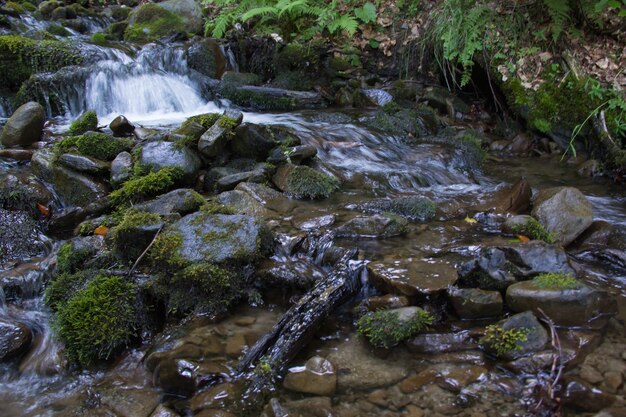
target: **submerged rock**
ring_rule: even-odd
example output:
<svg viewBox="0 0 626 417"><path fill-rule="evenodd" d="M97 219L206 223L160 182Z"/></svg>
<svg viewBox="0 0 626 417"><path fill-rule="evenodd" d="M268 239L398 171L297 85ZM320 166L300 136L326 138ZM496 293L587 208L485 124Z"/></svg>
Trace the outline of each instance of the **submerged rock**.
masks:
<svg viewBox="0 0 626 417"><path fill-rule="evenodd" d="M497 317L503 314L503 302L502 295L497 291L490 291L478 289L466 288L459 288L451 287L448 291L449 297L456 313L461 319L475 319Z"/></svg>
<svg viewBox="0 0 626 417"><path fill-rule="evenodd" d="M408 230L408 221L403 217L392 214L377 214L370 216L361 216L353 218L344 224L338 227L335 231L337 237L350 238L364 238L383 239L406 234Z"/></svg>
<svg viewBox="0 0 626 417"><path fill-rule="evenodd" d="M30 345L32 338L31 330L23 324L9 320L4 318L0 318L0 362L2 362L18 355L24 352Z"/></svg>
<svg viewBox="0 0 626 417"><path fill-rule="evenodd" d="M321 395L333 395L337 387L337 375L331 362L319 356L316 356L309 359L304 366L290 368L284 380L283 385L288 390L310 394Z"/></svg>
<svg viewBox="0 0 626 417"><path fill-rule="evenodd" d="M591 386L587 383L578 379L570 379L570 381L565 384L564 392L562 396L564 405L575 408L591 412L597 412L609 406L614 402L615 398L599 389Z"/></svg>
<svg viewBox="0 0 626 417"><path fill-rule="evenodd" d="M39 103L33 102L28 102L17 109L9 119L2 130L0 137L0 143L6 147L23 146L27 146L40 140L44 123L44 119L45 113L43 108Z"/></svg>
<svg viewBox="0 0 626 417"><path fill-rule="evenodd" d="M418 335L406 341L406 345L409 350L416 353L434 353L453 352L474 349L479 346L472 338L468 331L461 331L454 333L427 333Z"/></svg>
<svg viewBox="0 0 626 417"><path fill-rule="evenodd" d="M457 273L455 268L445 263L433 263L409 258L405 260L397 260L392 263L384 262L376 262L368 264L368 270L370 274L370 278L374 285L382 290L408 296L425 296L432 295L443 292L457 280Z"/></svg>
<svg viewBox="0 0 626 417"><path fill-rule="evenodd" d="M593 215L592 206L588 199L578 189L571 187L556 187L540 191L534 198L532 215L545 227L548 232L552 233L556 242L566 246L572 242L588 228L593 221Z"/></svg>

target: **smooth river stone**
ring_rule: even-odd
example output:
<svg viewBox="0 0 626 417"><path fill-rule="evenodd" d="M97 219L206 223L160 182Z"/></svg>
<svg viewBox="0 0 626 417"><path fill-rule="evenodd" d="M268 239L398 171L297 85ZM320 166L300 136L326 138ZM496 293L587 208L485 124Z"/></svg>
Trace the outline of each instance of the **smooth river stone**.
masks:
<svg viewBox="0 0 626 417"><path fill-rule="evenodd" d="M378 287L386 291L408 296L424 296L436 294L444 291L457 280L457 272L453 267L447 264L438 262L428 262L409 258L392 262L382 262L370 263L368 266L371 281Z"/></svg>
<svg viewBox="0 0 626 417"><path fill-rule="evenodd" d="M15 356L23 352L27 349L30 344L32 337L31 331L24 325L18 322L8 321L4 319L0 319L0 362Z"/></svg>
<svg viewBox="0 0 626 417"><path fill-rule="evenodd" d="M503 311L503 302L502 295L497 291L492 291L470 288L457 288L451 287L448 291L449 298L458 316L462 319L474 319L496 317L501 315Z"/></svg>
<svg viewBox="0 0 626 417"><path fill-rule="evenodd" d="M286 389L293 391L318 395L333 395L337 388L337 375L331 362L319 356L316 356L309 359L304 366L290 368L288 373L285 378L283 384Z"/></svg>

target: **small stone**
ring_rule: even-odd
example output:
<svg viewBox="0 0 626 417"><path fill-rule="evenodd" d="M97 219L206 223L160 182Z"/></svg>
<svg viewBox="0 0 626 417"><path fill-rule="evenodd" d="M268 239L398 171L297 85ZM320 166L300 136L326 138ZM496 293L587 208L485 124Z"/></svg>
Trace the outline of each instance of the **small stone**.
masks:
<svg viewBox="0 0 626 417"><path fill-rule="evenodd" d="M592 384L597 384L601 382L604 378L602 374L598 370L593 367L589 365L582 365L579 375L583 380Z"/></svg>
<svg viewBox="0 0 626 417"><path fill-rule="evenodd" d="M474 319L496 317L501 315L503 311L503 300L499 291L490 291L470 288L465 289L450 287L448 291L450 300L459 318L464 319Z"/></svg>
<svg viewBox="0 0 626 417"><path fill-rule="evenodd" d="M562 401L564 405L592 412L597 412L612 404L614 399L611 395L607 394L600 390L592 387L588 384L582 381L574 379L569 382L565 385L565 390Z"/></svg>
<svg viewBox="0 0 626 417"><path fill-rule="evenodd" d="M376 311L382 309L388 309L399 308L409 306L410 303L407 297L390 294L382 296L371 297L366 300L367 306L370 311Z"/></svg>
<svg viewBox="0 0 626 417"><path fill-rule="evenodd" d="M465 387L475 382L485 379L488 371L484 368L479 366L472 366L462 367L450 366L438 372L437 379L437 384L442 388L455 393L459 392Z"/></svg>
<svg viewBox="0 0 626 417"><path fill-rule="evenodd" d="M124 116L120 115L113 119L109 126L115 136L128 136L132 135L132 134L135 129L134 125Z"/></svg>
<svg viewBox="0 0 626 417"><path fill-rule="evenodd" d="M225 348L226 355L232 358L236 358L239 357L247 345L244 335L240 333L238 333L227 340Z"/></svg>
<svg viewBox="0 0 626 417"><path fill-rule="evenodd" d="M388 407L388 404L387 391L383 389L378 389L369 394L367 398L368 401L374 404L384 408Z"/></svg>
<svg viewBox="0 0 626 417"><path fill-rule="evenodd" d="M40 140L44 123L45 112L43 107L39 103L33 102L28 102L17 109L8 120L4 127L0 133L0 143L6 147L21 146L27 146Z"/></svg>
<svg viewBox="0 0 626 417"><path fill-rule="evenodd" d="M422 409L416 406L412 405L408 405L406 408L406 412L402 414L405 417L424 417L426 412Z"/></svg>
<svg viewBox="0 0 626 417"><path fill-rule="evenodd" d="M21 323L9 321L5 319L0 319L0 362L16 356L22 353L27 349L31 342L32 336L30 329Z"/></svg>
<svg viewBox="0 0 626 417"><path fill-rule="evenodd" d="M621 372L615 371L609 371L604 374L604 379L602 385L607 391L612 393L616 393L622 385L623 381Z"/></svg>
<svg viewBox="0 0 626 417"><path fill-rule="evenodd" d="M115 184L119 184L125 181L131 177L132 171L132 157L130 153L126 152L120 152L116 157L111 163L111 183Z"/></svg>
<svg viewBox="0 0 626 417"><path fill-rule="evenodd" d="M428 369L416 374L412 375L405 379L399 384L399 388L401 392L407 394L419 391L422 386L435 382L437 377L437 372L432 369Z"/></svg>
<svg viewBox="0 0 626 417"><path fill-rule="evenodd" d="M333 395L337 387L337 375L331 362L323 358L317 356L309 359L306 363L304 367L295 367L290 369L284 380L283 384L285 388L293 391L319 395Z"/></svg>

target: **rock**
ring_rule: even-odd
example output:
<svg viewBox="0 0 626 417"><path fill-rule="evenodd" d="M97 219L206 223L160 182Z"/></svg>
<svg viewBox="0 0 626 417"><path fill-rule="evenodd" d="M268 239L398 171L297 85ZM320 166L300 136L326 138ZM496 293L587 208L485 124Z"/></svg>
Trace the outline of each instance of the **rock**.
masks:
<svg viewBox="0 0 626 417"><path fill-rule="evenodd" d="M203 392L195 395L190 402L190 407L194 414L198 413L203 410L212 409L220 409L225 407L228 403L240 398L241 392L241 388L232 383L227 382L214 386Z"/></svg>
<svg viewBox="0 0 626 417"><path fill-rule="evenodd" d="M566 246L572 242L588 228L593 221L593 217L592 206L588 199L578 190L572 187L556 187L540 191L535 197L533 201L533 206L532 215L545 227L548 232L552 233L556 242Z"/></svg>
<svg viewBox="0 0 626 417"><path fill-rule="evenodd" d="M198 144L198 150L204 155L211 158L218 156L225 146L229 139L229 134L240 125L243 119L243 114L237 110L227 109L224 113L200 138Z"/></svg>
<svg viewBox="0 0 626 417"><path fill-rule="evenodd" d="M169 236L178 236L182 238L181 246L171 254L178 256L191 263L205 261L213 263L246 261L250 262L269 252L272 245L272 238L265 225L254 217L243 215L229 215L219 214L211 215L199 212L188 215L171 225L162 235Z"/></svg>
<svg viewBox="0 0 626 417"><path fill-rule="evenodd" d="M45 253L45 245L39 239L39 228L36 222L24 212L11 212L0 208L0 266L11 260L19 260L28 259L38 255Z"/></svg>
<svg viewBox="0 0 626 417"><path fill-rule="evenodd" d="M206 201L203 197L192 189L177 189L160 196L155 199L145 202L137 204L133 206L136 210L154 213L164 216L174 213L178 213L182 216L198 210Z"/></svg>
<svg viewBox="0 0 626 417"><path fill-rule="evenodd" d="M110 233L114 237L113 242L112 249L116 256L125 261L130 262L135 262L141 255L154 239L157 233L163 228L165 223L158 219L151 219L145 223L127 224L124 222L112 229Z"/></svg>
<svg viewBox="0 0 626 417"><path fill-rule="evenodd" d="M610 223L602 220L596 220L575 240L572 245L576 250L587 250L604 248L610 245L613 237L619 233L616 227Z"/></svg>
<svg viewBox="0 0 626 417"><path fill-rule="evenodd" d="M611 405L614 401L614 397L598 389L591 386L583 381L577 379L573 379L566 383L563 395L562 396L562 401L565 406L581 409L586 411L595 412L599 411Z"/></svg>
<svg viewBox="0 0 626 417"><path fill-rule="evenodd" d="M488 371L483 367L472 365L460 367L456 365L448 365L438 371L437 380L437 384L444 389L458 394L462 389L471 384L486 379Z"/></svg>
<svg viewBox="0 0 626 417"><path fill-rule="evenodd" d="M392 214L378 214L370 216L363 216L355 217L339 227L335 231L337 237L350 238L364 238L383 239L406 234L407 232L408 221L403 217Z"/></svg>
<svg viewBox="0 0 626 417"><path fill-rule="evenodd" d="M267 111L278 111L302 109L313 109L326 107L326 103L319 92L314 92L292 91L277 88L227 84L222 90L222 95L236 104L245 108Z"/></svg>
<svg viewBox="0 0 626 417"><path fill-rule="evenodd" d="M137 127L133 131L133 136L140 142L149 142L160 141L165 139L165 134L157 129Z"/></svg>
<svg viewBox="0 0 626 417"><path fill-rule="evenodd" d="M299 400L285 402L283 410L286 413L279 415L286 416L311 417L325 417L334 415L331 398L327 397L312 397ZM279 411L282 407L276 407ZM273 413L275 416L279 414Z"/></svg>
<svg viewBox="0 0 626 417"><path fill-rule="evenodd" d="M221 193L217 196L216 201L228 207L232 207L237 213L262 218L267 218L276 213L264 207L263 205L248 194L242 191L236 190Z"/></svg>
<svg viewBox="0 0 626 417"><path fill-rule="evenodd" d="M509 286L506 292L506 304L513 312L522 312L531 310L539 314L540 309L559 326L590 326L595 327L606 323L606 320L600 320L595 324L593 320L611 313L611 304L608 294L602 291L593 289L581 283L575 288L542 287L534 280L517 283Z"/></svg>
<svg viewBox="0 0 626 417"><path fill-rule="evenodd" d="M411 197L402 197L391 199L377 200L360 205L357 209L371 213L393 213L404 217L412 221L418 221L423 222L433 219L436 213L436 204L429 199L424 197L413 196Z"/></svg>
<svg viewBox="0 0 626 417"><path fill-rule="evenodd" d="M222 177L216 181L215 186L216 191L220 192L232 190L240 183L244 182L251 183L261 183L266 182L270 175L270 170L272 169L268 164L260 163L252 170L228 175Z"/></svg>
<svg viewBox="0 0 626 417"><path fill-rule="evenodd" d="M153 372L155 385L161 387L165 394L180 396L187 398L191 396L195 391L196 387L193 375L198 365L184 359L165 359L160 362Z"/></svg>
<svg viewBox="0 0 626 417"><path fill-rule="evenodd" d="M71 169L75 171L87 174L98 175L106 174L110 169L110 165L107 163L96 159L81 155L73 154L62 154L59 158L59 162Z"/></svg>
<svg viewBox="0 0 626 417"><path fill-rule="evenodd" d="M326 274L323 269L316 266L302 259L296 258L296 259L278 262L272 259L263 261L259 266L257 270L257 275L263 284L280 288L290 288L309 289L318 281L322 280Z"/></svg>
<svg viewBox="0 0 626 417"><path fill-rule="evenodd" d="M198 34L202 34L204 31L204 22L202 16L203 16L201 7L193 0L168 0L157 4L162 8L172 12L183 20L185 28L190 32Z"/></svg>
<svg viewBox="0 0 626 417"><path fill-rule="evenodd" d="M338 376L337 387L340 392L344 392L350 390L369 390L380 387L386 387L396 383L405 378L408 373L408 369L402 365L389 360L380 359L370 352L366 344L362 343L356 336L339 345L327 358L335 367Z"/></svg>
<svg viewBox="0 0 626 417"><path fill-rule="evenodd" d="M10 321L6 318L0 318L0 362L7 360L20 354L27 350L30 345L32 338L32 333L25 325L17 322Z"/></svg>
<svg viewBox="0 0 626 417"><path fill-rule="evenodd" d="M137 388L133 385L122 387L114 383L103 386L101 385L94 389L94 394L99 399L100 407L111 410L113 415L124 416L135 416L139 417L148 416L155 410L159 403L159 394L152 388Z"/></svg>
<svg viewBox="0 0 626 417"><path fill-rule="evenodd" d="M486 202L474 207L476 211L487 211L492 210L498 213L510 213L514 214L526 211L529 207L532 194L532 191L530 186L526 179L522 179L510 186L506 186L496 191L492 197Z"/></svg>
<svg viewBox="0 0 626 417"><path fill-rule="evenodd" d="M78 173L62 166L54 164L54 153L49 149L41 149L34 153L31 165L34 173L52 185L59 196L66 205L85 206L92 202L104 198L109 192L109 187L105 184L90 177Z"/></svg>
<svg viewBox="0 0 626 417"><path fill-rule="evenodd" d="M132 174L132 169L133 165L132 158L131 154L127 152L122 152L116 156L116 157L111 163L111 175L110 180L112 184L120 184L130 178Z"/></svg>
<svg viewBox="0 0 626 417"><path fill-rule="evenodd" d="M508 360L513 360L539 351L545 346L549 339L546 330L539 322L531 311L517 314L499 322L497 324L503 331L518 330L525 332L525 340L521 340L516 343L516 347L505 352L500 352L501 357ZM483 339L481 343L487 352L495 355L496 353L491 345Z"/></svg>
<svg viewBox="0 0 626 417"><path fill-rule="evenodd" d="M401 392L407 394L419 391L424 385L427 385L435 382L437 377L437 371L433 369L427 369L416 374L412 375L405 379L399 384L399 388Z"/></svg>
<svg viewBox="0 0 626 417"><path fill-rule="evenodd" d="M335 191L339 188L339 181L333 176L318 171L307 166L298 166L291 164L286 164L280 166L272 177L272 181L276 187L290 196L297 199L320 199L329 197Z"/></svg>
<svg viewBox="0 0 626 417"><path fill-rule="evenodd" d="M12 159L18 161L30 161L34 152L33 150L27 149L19 149L14 148L10 149L0 149L0 158Z"/></svg>
<svg viewBox="0 0 626 417"><path fill-rule="evenodd" d="M298 146L274 148L267 159L269 163L277 164L285 162L296 164L300 164L314 158L317 154L317 149L311 145L300 145Z"/></svg>
<svg viewBox="0 0 626 417"><path fill-rule="evenodd" d="M266 208L275 211L279 213L286 214L292 211L296 205L295 203L276 190L271 188L266 185L253 183L239 183L235 189L246 193Z"/></svg>
<svg viewBox="0 0 626 417"><path fill-rule="evenodd" d="M398 260L391 263L375 262L368 264L367 268L370 274L370 280L375 286L384 291L409 296L428 296L443 292L457 280L457 272L453 267L445 263L438 262L434 263L409 258L405 260Z"/></svg>
<svg viewBox="0 0 626 417"><path fill-rule="evenodd" d="M132 136L134 129L135 131L135 127L125 116L121 115L113 119L109 125L109 127L115 136L121 137L128 136Z"/></svg>
<svg viewBox="0 0 626 417"><path fill-rule="evenodd" d="M283 385L288 390L310 394L319 395L333 395L337 387L337 375L332 364L327 360L318 356L309 359L304 366L290 368L284 380Z"/></svg>
<svg viewBox="0 0 626 417"><path fill-rule="evenodd" d="M142 147L139 163L150 166L154 170L158 170L167 167L175 167L179 168L184 172L185 180L189 183L194 183L199 170L202 166L202 161L196 152L186 147L177 147L173 142L151 142Z"/></svg>
<svg viewBox="0 0 626 417"><path fill-rule="evenodd" d="M196 71L208 77L220 80L225 70L226 61L220 49L220 46L212 39L194 39L186 52L187 63L189 68Z"/></svg>
<svg viewBox="0 0 626 417"><path fill-rule="evenodd" d="M333 225L337 217L333 214L328 214L330 215L326 215L313 218L309 218L305 220L292 220L292 224L300 230L305 231L312 231L316 230Z"/></svg>
<svg viewBox="0 0 626 417"><path fill-rule="evenodd" d="M248 348L248 344L246 341L245 335L241 333L238 333L228 338L225 345L225 352L228 357L233 358L237 358L241 356L244 351Z"/></svg>
<svg viewBox="0 0 626 417"><path fill-rule="evenodd" d="M54 196L43 184L31 175L29 171L25 170L11 170L0 174L0 208L15 211L25 211L31 214L34 218L38 218L43 214L37 208L37 203L47 207L54 201Z"/></svg>
<svg viewBox="0 0 626 417"><path fill-rule="evenodd" d="M33 102L28 102L18 108L8 120L5 125L0 135L0 143L6 147L23 146L27 146L40 140L43 128L45 114L44 109L39 103Z"/></svg>
<svg viewBox="0 0 626 417"><path fill-rule="evenodd" d="M233 154L239 157L252 158L258 161L263 161L267 159L270 151L278 145L277 141L274 139L274 135L270 127L246 123L236 128L232 139L229 143L229 148ZM268 162L272 163L276 163L269 158Z"/></svg>
<svg viewBox="0 0 626 417"><path fill-rule="evenodd" d="M500 292L469 288L461 288L451 287L448 291L449 298L454 308L457 315L462 319L472 319L491 318L500 316L503 312L503 300Z"/></svg>
<svg viewBox="0 0 626 417"><path fill-rule="evenodd" d="M406 341L406 346L411 352L420 353L434 353L453 352L474 349L479 345L473 341L469 331L462 331L454 333L424 333L417 336Z"/></svg>
<svg viewBox="0 0 626 417"><path fill-rule="evenodd" d="M508 234L516 234L518 230L528 224L528 222L532 222L533 217L529 215L516 215L511 217L507 217L502 225L501 229L503 233Z"/></svg>
<svg viewBox="0 0 626 417"><path fill-rule="evenodd" d="M525 243L513 244L506 246L484 248L480 250L479 257L462 265L459 269L460 283L465 287L476 287L487 290L504 290L518 279L527 279L539 274L553 272L574 275L575 271L571 266L567 255L561 247L553 245L540 241L533 241Z"/></svg>
<svg viewBox="0 0 626 417"><path fill-rule="evenodd" d="M159 404L149 417L179 417L179 414L175 412L161 404Z"/></svg>
<svg viewBox="0 0 626 417"><path fill-rule="evenodd" d="M396 308L405 307L410 305L408 298L404 296L399 296L391 294L387 294L387 295L375 297L369 297L366 301L367 308L371 311L375 311L383 309Z"/></svg>
<svg viewBox="0 0 626 417"><path fill-rule="evenodd" d="M577 167L577 174L582 177L593 177L601 175L603 171L602 164L598 160L592 159L584 162Z"/></svg>

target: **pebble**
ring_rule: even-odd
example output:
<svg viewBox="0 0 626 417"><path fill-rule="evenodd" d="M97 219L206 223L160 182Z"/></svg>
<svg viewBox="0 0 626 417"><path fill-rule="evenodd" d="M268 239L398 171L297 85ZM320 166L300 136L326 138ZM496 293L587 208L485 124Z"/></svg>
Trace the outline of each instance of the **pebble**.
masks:
<svg viewBox="0 0 626 417"><path fill-rule="evenodd" d="M579 375L582 379L592 384L596 384L601 382L604 378L600 372L591 366L587 365L582 365Z"/></svg>
<svg viewBox="0 0 626 417"><path fill-rule="evenodd" d="M616 393L622 384L623 380L621 373L617 371L609 371L604 374L604 380L602 386L608 391L612 393Z"/></svg>

